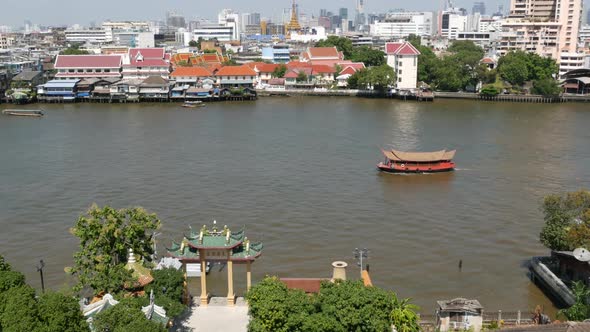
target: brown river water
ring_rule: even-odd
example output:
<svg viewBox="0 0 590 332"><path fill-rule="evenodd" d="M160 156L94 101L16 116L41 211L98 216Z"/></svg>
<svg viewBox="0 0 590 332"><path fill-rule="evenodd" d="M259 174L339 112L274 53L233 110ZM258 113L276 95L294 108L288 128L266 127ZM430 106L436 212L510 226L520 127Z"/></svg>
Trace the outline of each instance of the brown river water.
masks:
<svg viewBox="0 0 590 332"><path fill-rule="evenodd" d="M195 228L213 221L236 230L245 226L248 238L265 242L264 254L253 266L254 283L267 274L288 277L330 277L332 260L347 260L349 278L357 278L359 271L351 252L357 247L370 249L369 264L374 284L411 298L429 314L434 308L436 300L460 297L477 298L487 310L528 311L539 303L554 311L549 300L528 280L526 262L532 256L548 253L537 239L543 223L540 205L543 195L590 187L590 110L587 104L530 104L440 100L428 104L390 100L343 98L293 97L289 98L263 98L254 102L212 103L201 109L184 110L177 104L119 104L27 105L47 111L43 119L0 116L0 251L37 289L41 287L35 264L44 258L46 286L57 290L71 282L62 270L71 263L77 240L67 231L93 202L121 207L139 205L158 214L163 223L158 245L159 252L173 240L180 240L190 224ZM374 166L381 158L379 148L392 146L401 150L421 151L456 148L457 172L431 175L392 175L379 173ZM216 266L208 277L212 294L226 296L226 270ZM244 295L245 268L234 268L237 294ZM198 296L198 280L190 281L193 294Z"/></svg>

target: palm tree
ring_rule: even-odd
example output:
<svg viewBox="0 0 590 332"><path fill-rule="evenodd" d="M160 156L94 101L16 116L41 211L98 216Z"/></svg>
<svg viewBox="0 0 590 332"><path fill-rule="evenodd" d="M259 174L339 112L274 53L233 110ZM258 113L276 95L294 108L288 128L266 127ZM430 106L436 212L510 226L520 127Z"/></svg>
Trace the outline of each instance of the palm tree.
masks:
<svg viewBox="0 0 590 332"><path fill-rule="evenodd" d="M410 299L409 298L403 299L401 301L394 297L394 308L391 312L390 315L393 326L394 325L397 332L420 332L419 317L417 312L420 308L413 304L409 303Z"/></svg>

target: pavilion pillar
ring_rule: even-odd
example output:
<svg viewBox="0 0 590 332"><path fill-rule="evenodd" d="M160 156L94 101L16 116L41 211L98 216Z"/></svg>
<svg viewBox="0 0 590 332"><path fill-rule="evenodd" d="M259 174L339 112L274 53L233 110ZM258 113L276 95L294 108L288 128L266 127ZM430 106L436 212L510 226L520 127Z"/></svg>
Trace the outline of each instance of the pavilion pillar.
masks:
<svg viewBox="0 0 590 332"><path fill-rule="evenodd" d="M235 303L235 296L233 288L233 262L229 259L227 263L228 279L228 293L227 297L228 305L233 306Z"/></svg>
<svg viewBox="0 0 590 332"><path fill-rule="evenodd" d="M184 301L183 301L185 305L190 305L190 296L188 288L187 269L187 264L184 262L182 262L183 274L183 287L184 291L183 298Z"/></svg>
<svg viewBox="0 0 590 332"><path fill-rule="evenodd" d="M248 260L246 264L247 284L247 291L249 291L251 287L251 261Z"/></svg>
<svg viewBox="0 0 590 332"><path fill-rule="evenodd" d="M207 264L206 266L206 261L202 255L201 264L201 293L200 300L201 306L207 306L208 304L208 300L209 296L207 292L206 275L206 270Z"/></svg>

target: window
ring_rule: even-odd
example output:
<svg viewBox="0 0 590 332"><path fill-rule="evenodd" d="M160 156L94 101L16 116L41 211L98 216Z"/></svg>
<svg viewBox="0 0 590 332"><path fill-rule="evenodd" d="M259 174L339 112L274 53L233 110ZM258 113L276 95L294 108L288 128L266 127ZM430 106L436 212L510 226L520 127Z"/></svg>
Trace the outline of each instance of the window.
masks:
<svg viewBox="0 0 590 332"><path fill-rule="evenodd" d="M398 82L402 82L402 78L400 76L398 79Z"/></svg>
<svg viewBox="0 0 590 332"><path fill-rule="evenodd" d="M105 69L104 71L105 73L109 73L110 71L110 69Z"/></svg>
<svg viewBox="0 0 590 332"><path fill-rule="evenodd" d="M417 59L416 55L413 59L413 66L415 67L417 64Z"/></svg>
<svg viewBox="0 0 590 332"><path fill-rule="evenodd" d="M78 69L77 71L78 73L82 73L84 71L82 69Z"/></svg>
<svg viewBox="0 0 590 332"><path fill-rule="evenodd" d="M399 73L399 75L402 75L402 70L400 68Z"/></svg>

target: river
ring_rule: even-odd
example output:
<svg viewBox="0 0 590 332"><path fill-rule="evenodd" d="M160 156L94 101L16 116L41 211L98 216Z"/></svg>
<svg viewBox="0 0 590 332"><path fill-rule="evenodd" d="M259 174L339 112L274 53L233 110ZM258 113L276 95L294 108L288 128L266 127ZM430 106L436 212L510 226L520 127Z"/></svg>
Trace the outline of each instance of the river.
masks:
<svg viewBox="0 0 590 332"><path fill-rule="evenodd" d="M532 256L549 252L537 241L543 222L539 206L544 195L590 187L590 112L586 104L530 104L443 100L427 103L372 99L316 97L265 98L253 102L209 103L206 108L186 110L175 104L108 104L28 105L46 110L44 119L0 116L0 252L39 289L40 283L36 263L43 258L46 286L59 290L70 282L62 270L71 263L77 240L67 231L92 203L123 207L139 205L158 214L164 224L158 244L159 252L173 240L180 240L190 225L197 228L214 220L235 230L245 227L248 238L265 242L264 255L253 266L254 283L267 274L289 277L330 277L332 260L347 260L349 278L357 278L359 271L352 254L354 248L370 248L368 260L374 284L411 298L427 312L432 312L436 300L458 297L478 298L486 310L530 310L539 303L552 310L550 302L528 279L525 262ZM391 146L401 150L457 149L457 172L431 175L392 175L379 173L374 166L382 159L378 148ZM212 294L226 296L226 271L215 268L209 277ZM242 296L245 286L245 268L237 267L235 277L237 294ZM198 280L191 281L192 295L198 295Z"/></svg>

